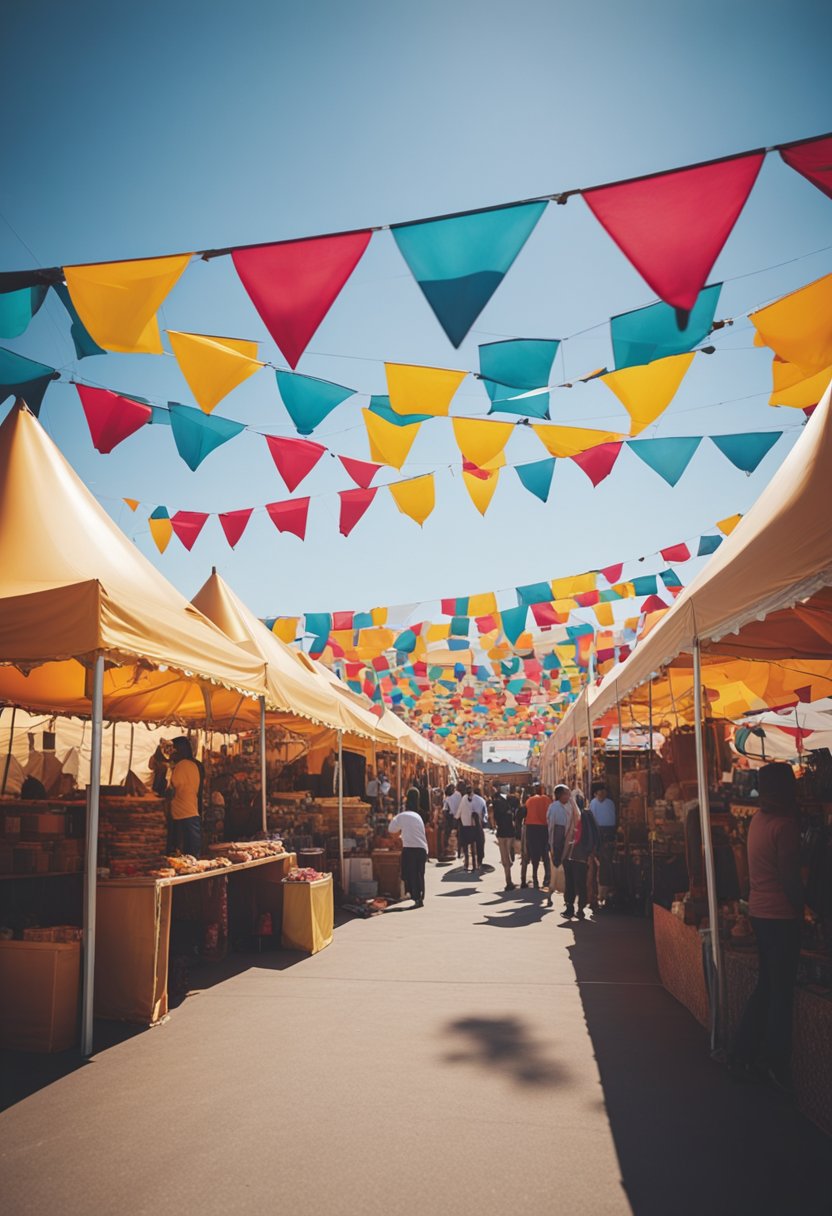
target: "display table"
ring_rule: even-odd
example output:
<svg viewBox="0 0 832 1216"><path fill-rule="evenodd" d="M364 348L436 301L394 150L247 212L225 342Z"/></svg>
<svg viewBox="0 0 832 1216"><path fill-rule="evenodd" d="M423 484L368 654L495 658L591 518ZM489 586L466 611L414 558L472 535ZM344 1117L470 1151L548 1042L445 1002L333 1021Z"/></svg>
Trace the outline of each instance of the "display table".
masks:
<svg viewBox="0 0 832 1216"><path fill-rule="evenodd" d="M94 1010L97 1017L151 1025L166 1017L168 1010L168 973L173 889L182 884L210 881L246 882L250 888L252 918L263 912L270 912L278 924L283 902L282 878L296 865L296 855L286 853L203 873L165 878L139 877L105 880L97 884L95 986Z"/></svg>
<svg viewBox="0 0 832 1216"><path fill-rule="evenodd" d="M65 1050L77 1042L79 1018L80 943L13 941L0 941L0 991L6 995L0 1002L0 1047L39 1052L53 1052Z"/></svg>
<svg viewBox="0 0 832 1216"><path fill-rule="evenodd" d="M334 919L334 906L332 874L327 874L319 880L312 882L283 882L283 913L281 943L283 948L298 950L313 954L329 945L333 939Z"/></svg>

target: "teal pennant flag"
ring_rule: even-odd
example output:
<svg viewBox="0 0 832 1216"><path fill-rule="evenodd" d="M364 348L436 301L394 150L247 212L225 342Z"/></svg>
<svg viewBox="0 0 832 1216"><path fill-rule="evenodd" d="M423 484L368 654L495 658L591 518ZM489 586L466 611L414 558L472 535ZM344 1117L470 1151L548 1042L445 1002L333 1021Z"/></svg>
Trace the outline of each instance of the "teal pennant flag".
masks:
<svg viewBox="0 0 832 1216"><path fill-rule="evenodd" d="M483 381L491 401L488 414L506 413L518 416L547 420L551 417L549 411L550 397L549 392L535 392L534 395L518 397L518 390L487 380Z"/></svg>
<svg viewBox="0 0 832 1216"><path fill-rule="evenodd" d="M657 594L657 575L648 575L631 579L635 597L639 598Z"/></svg>
<svg viewBox="0 0 832 1216"><path fill-rule="evenodd" d="M371 395L369 409L373 413L396 426L404 426L419 422L427 421L435 416L424 414L399 414L391 408L389 395Z"/></svg>
<svg viewBox="0 0 832 1216"><path fill-rule="evenodd" d="M48 286L38 285L7 292L0 294L0 338L13 339L23 335L32 318L39 310L48 291Z"/></svg>
<svg viewBox="0 0 832 1216"><path fill-rule="evenodd" d="M560 344L558 340L526 339L512 339L479 345L480 374L491 402L489 414L498 412L549 419L549 392L511 401L520 392L544 388L548 385L552 366Z"/></svg>
<svg viewBox="0 0 832 1216"><path fill-rule="evenodd" d="M524 488L545 503L549 494L556 462L554 456L537 461L515 466L515 470Z"/></svg>
<svg viewBox="0 0 832 1216"><path fill-rule="evenodd" d="M510 643L514 645L525 629L526 625L528 609L526 605L504 610L500 613L503 632Z"/></svg>
<svg viewBox="0 0 832 1216"><path fill-rule="evenodd" d="M175 443L179 454L191 470L195 471L206 457L217 448L243 431L246 427L242 423L218 416L205 414L199 409L171 402L169 406L169 417Z"/></svg>
<svg viewBox="0 0 832 1216"><path fill-rule="evenodd" d="M670 438L639 440L630 440L627 445L640 459L657 473L671 486L675 486L686 469L701 442L701 437L676 437Z"/></svg>
<svg viewBox="0 0 832 1216"><path fill-rule="evenodd" d="M33 414L38 415L47 387L52 380L59 377L55 369L0 347L0 404L10 396L21 396Z"/></svg>
<svg viewBox="0 0 832 1216"><path fill-rule="evenodd" d="M332 618L330 613L305 613L305 632L323 638L325 642L329 635L332 625Z"/></svg>
<svg viewBox="0 0 832 1216"><path fill-rule="evenodd" d="M711 436L712 442L735 467L749 474L755 471L758 466L782 435L781 431L775 432L762 432L717 436Z"/></svg>
<svg viewBox="0 0 832 1216"><path fill-rule="evenodd" d="M680 315L674 307L663 302L613 317L609 322L616 370L647 363L654 360L690 351L710 333L722 285L718 283L702 288L683 328L679 323Z"/></svg>
<svg viewBox="0 0 832 1216"><path fill-rule="evenodd" d="M279 370L275 373L281 398L300 435L308 435L340 404L354 394L355 390L333 383L297 373Z"/></svg>
<svg viewBox="0 0 832 1216"><path fill-rule="evenodd" d="M538 222L547 205L544 201L498 208L445 218L394 226L392 232L403 257L445 332L454 346L458 347L501 282Z"/></svg>
<svg viewBox="0 0 832 1216"><path fill-rule="evenodd" d="M96 343L87 330L75 308L65 284L56 284L55 289L56 293L67 312L71 322L70 333L76 352L76 356L79 360L87 357L106 354L107 352Z"/></svg>
<svg viewBox="0 0 832 1216"><path fill-rule="evenodd" d="M399 652L405 654L412 653L416 645L416 635L411 629L406 629L397 637L394 643L394 649Z"/></svg>
<svg viewBox="0 0 832 1216"><path fill-rule="evenodd" d="M722 543L723 537L718 535L702 535L700 539L696 557L708 556L714 553Z"/></svg>
<svg viewBox="0 0 832 1216"><path fill-rule="evenodd" d="M541 603L548 603L552 601L552 587L550 582L540 582L535 584L520 586L516 588L516 592L518 599L518 604L528 606Z"/></svg>

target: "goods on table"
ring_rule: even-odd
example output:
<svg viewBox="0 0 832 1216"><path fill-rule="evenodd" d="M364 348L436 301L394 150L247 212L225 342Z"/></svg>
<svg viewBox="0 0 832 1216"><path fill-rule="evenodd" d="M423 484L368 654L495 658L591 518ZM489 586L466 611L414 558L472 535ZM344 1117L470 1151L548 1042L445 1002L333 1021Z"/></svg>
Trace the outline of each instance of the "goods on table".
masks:
<svg viewBox="0 0 832 1216"><path fill-rule="evenodd" d="M173 870L176 875L183 874L196 874L209 872L229 867L233 863L225 857L217 857L210 859L198 859L191 855L175 855L165 857L166 867Z"/></svg>
<svg viewBox="0 0 832 1216"><path fill-rule="evenodd" d="M164 801L160 799L108 798L102 802L100 811L99 846L102 863L108 864L112 877L125 877L143 873L158 866L167 848L167 824Z"/></svg>
<svg viewBox="0 0 832 1216"><path fill-rule="evenodd" d="M80 942L84 933L80 927L72 925L58 925L46 927L25 928L22 935L24 941L30 941L60 943Z"/></svg>
<svg viewBox="0 0 832 1216"><path fill-rule="evenodd" d="M284 880L285 882L300 883L309 883L318 881L326 877L326 875L312 868L294 868L288 874Z"/></svg>
<svg viewBox="0 0 832 1216"><path fill-rule="evenodd" d="M249 862L275 856L281 856L285 853L283 842L279 840L264 841L233 842L209 846L209 850L215 857L221 857L227 859L229 863L236 864Z"/></svg>

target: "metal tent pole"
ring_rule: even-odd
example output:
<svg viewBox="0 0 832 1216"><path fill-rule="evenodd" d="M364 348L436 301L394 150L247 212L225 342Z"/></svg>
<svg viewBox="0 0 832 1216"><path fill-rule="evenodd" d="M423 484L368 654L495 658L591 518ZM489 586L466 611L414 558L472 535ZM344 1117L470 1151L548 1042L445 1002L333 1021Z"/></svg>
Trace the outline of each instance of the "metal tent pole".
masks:
<svg viewBox="0 0 832 1216"><path fill-rule="evenodd" d="M399 744L398 749L397 778L397 814L402 808L402 757L403 755L401 746Z"/></svg>
<svg viewBox="0 0 832 1216"><path fill-rule="evenodd" d="M622 734L622 718L620 701L617 697L616 705L617 709L618 731L618 792L619 814L622 800L623 780L623 757Z"/></svg>
<svg viewBox="0 0 832 1216"><path fill-rule="evenodd" d="M711 1052L716 1051L721 1033L720 1016L722 1005L723 971L718 920L718 912L714 857L710 822L709 791L703 722L703 708L700 643L698 637L693 644L695 737L699 810L705 865L709 919L709 931L714 978L715 982L710 985L711 1005Z"/></svg>
<svg viewBox="0 0 832 1216"><path fill-rule="evenodd" d="M260 711L260 758L261 780L261 810L262 830L265 835L268 829L267 820L267 777L266 754L266 708L265 699L262 695L259 699Z"/></svg>
<svg viewBox="0 0 832 1216"><path fill-rule="evenodd" d="M96 913L98 836L102 751L104 657L100 653L95 660L93 671L90 774L87 798L83 937L84 961L82 991L81 1042L83 1058L88 1058L93 1053L93 1025Z"/></svg>
<svg viewBox="0 0 832 1216"><path fill-rule="evenodd" d="M2 784L0 787L0 795L5 794L6 787L10 765L10 761L12 756L14 735L16 714L17 707L13 705L11 718L9 744L5 762Z"/></svg>
<svg viewBox="0 0 832 1216"><path fill-rule="evenodd" d="M649 731L648 748L647 789L647 806L652 805L652 769L653 747L653 683L651 678L648 684L648 727Z"/></svg>
<svg viewBox="0 0 832 1216"><path fill-rule="evenodd" d="M344 890L344 828L343 805L343 732L340 728L337 733L338 743L338 812L339 834L339 860L340 868L339 877L342 890Z"/></svg>
<svg viewBox="0 0 832 1216"><path fill-rule="evenodd" d="M130 723L130 739L127 771L128 775L132 770L132 765L134 750L134 739L135 723Z"/></svg>

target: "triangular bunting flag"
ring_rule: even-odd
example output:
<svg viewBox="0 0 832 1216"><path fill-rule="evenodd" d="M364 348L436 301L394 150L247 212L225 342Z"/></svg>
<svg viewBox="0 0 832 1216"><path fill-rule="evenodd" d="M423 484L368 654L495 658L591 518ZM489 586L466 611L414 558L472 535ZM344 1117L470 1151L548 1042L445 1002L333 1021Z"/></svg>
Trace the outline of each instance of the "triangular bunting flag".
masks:
<svg viewBox="0 0 832 1216"><path fill-rule="evenodd" d="M164 553L170 541L173 531L171 521L166 507L158 506L151 514L148 521L150 532L153 540L160 553Z"/></svg>
<svg viewBox="0 0 832 1216"><path fill-rule="evenodd" d="M401 426L387 422L384 418L364 408L362 412L367 432L371 457L373 461L400 469L404 463L422 424L417 423Z"/></svg>
<svg viewBox="0 0 832 1216"><path fill-rule="evenodd" d="M435 486L433 473L418 477L400 482L390 484L388 488L400 512L407 515L421 526L435 508Z"/></svg>
<svg viewBox="0 0 832 1216"><path fill-rule="evenodd" d="M546 201L505 207L446 218L396 226L392 228L394 238L408 266L452 344L458 347L506 274L546 208Z"/></svg>
<svg viewBox="0 0 832 1216"><path fill-rule="evenodd" d="M550 393L546 390L532 390L520 392L516 389L498 384L489 380L482 380L491 399L489 415L497 413L508 413L516 416L549 420Z"/></svg>
<svg viewBox="0 0 832 1216"><path fill-rule="evenodd" d="M265 439L276 467L286 485L289 492L293 492L315 466L327 450L323 445L307 440L265 435Z"/></svg>
<svg viewBox="0 0 832 1216"><path fill-rule="evenodd" d="M662 359L690 351L710 333L722 285L718 283L706 287L700 292L690 313L680 315L678 310L662 302L612 317L610 326L616 371Z"/></svg>
<svg viewBox="0 0 832 1216"><path fill-rule="evenodd" d="M622 442L604 443L572 456L573 462L580 467L589 478L593 485L597 487L611 472L619 456L622 446Z"/></svg>
<svg viewBox="0 0 832 1216"><path fill-rule="evenodd" d="M600 572L611 586L619 582L623 569L623 563L616 563L600 570Z"/></svg>
<svg viewBox="0 0 832 1216"><path fill-rule="evenodd" d="M519 586L515 589L518 599L518 604L532 606L535 604L549 602L551 599L551 582L540 582L534 584Z"/></svg>
<svg viewBox="0 0 832 1216"><path fill-rule="evenodd" d="M494 495L499 477L499 472L495 470L487 474L485 479L470 472L463 470L463 481L470 497L480 514L484 516Z"/></svg>
<svg viewBox="0 0 832 1216"><path fill-rule="evenodd" d="M832 136L826 136L806 141L780 149L780 155L784 162L801 174L828 197L832 198Z"/></svg>
<svg viewBox="0 0 832 1216"><path fill-rule="evenodd" d="M285 618L277 618L272 627L272 632L286 644L290 644L294 642L297 634L298 617L287 617Z"/></svg>
<svg viewBox="0 0 832 1216"><path fill-rule="evenodd" d="M542 602L531 605L531 610L536 623L540 627L545 627L565 623L567 617L558 613L551 602Z"/></svg>
<svg viewBox="0 0 832 1216"><path fill-rule="evenodd" d="M455 439L463 457L483 470L496 457L501 455L514 429L514 423L494 422L486 420L454 417L452 423Z"/></svg>
<svg viewBox="0 0 832 1216"><path fill-rule="evenodd" d="M416 413L426 413L432 417L448 415L451 400L468 372L446 369L420 366L385 363L385 367L390 405L395 412L401 415Z"/></svg>
<svg viewBox="0 0 832 1216"><path fill-rule="evenodd" d="M168 337L179 366L201 409L209 414L222 399L236 387L265 365L257 360L258 345L255 341L195 334L168 330Z"/></svg>
<svg viewBox="0 0 832 1216"><path fill-rule="evenodd" d="M295 369L302 354L365 251L372 235L369 230L265 245L231 251L234 266L255 307L290 366Z"/></svg>
<svg viewBox="0 0 832 1216"><path fill-rule="evenodd" d="M419 422L428 421L434 415L423 413L419 413L402 415L393 410L390 404L390 398L386 395L371 395L369 408L370 412L397 426L401 427Z"/></svg>
<svg viewBox="0 0 832 1216"><path fill-rule="evenodd" d="M171 519L171 528L186 549L190 551L198 537L208 517L207 513L179 510Z"/></svg>
<svg viewBox="0 0 832 1216"><path fill-rule="evenodd" d="M662 300L681 310L690 312L750 193L765 157L761 152L583 191L583 196L593 213L638 272Z"/></svg>
<svg viewBox="0 0 832 1216"><path fill-rule="evenodd" d="M638 440L632 440L627 444L634 453L664 479L670 486L675 486L685 470L701 442L701 437L677 437L673 438Z"/></svg>
<svg viewBox="0 0 832 1216"><path fill-rule="evenodd" d="M698 557L707 556L715 552L722 542L722 537L713 535L705 535L700 538L697 554Z"/></svg>
<svg viewBox="0 0 832 1216"><path fill-rule="evenodd" d="M664 611L668 606L657 593L649 596L642 602L641 611L644 615L659 611Z"/></svg>
<svg viewBox="0 0 832 1216"><path fill-rule="evenodd" d="M773 390L769 400L769 405L774 406L779 405L802 409L814 407L820 400L832 378L832 367L825 368L819 372L807 375L805 370L775 356L772 362L772 372Z"/></svg>
<svg viewBox="0 0 832 1216"><path fill-rule="evenodd" d="M738 513L717 522L716 527L726 536L730 535L736 527L742 518L742 514Z"/></svg>
<svg viewBox="0 0 832 1216"><path fill-rule="evenodd" d="M0 347L0 404L9 396L22 397L34 416L38 416L45 392L50 382L58 377L58 373L55 369Z"/></svg>
<svg viewBox="0 0 832 1216"><path fill-rule="evenodd" d="M515 466L515 471L524 488L545 503L547 501L551 486L556 463L554 458L550 457L542 460Z"/></svg>
<svg viewBox="0 0 832 1216"><path fill-rule="evenodd" d="M64 274L70 297L82 323L95 342L108 351L163 354L156 313L189 263L190 254L115 263L104 263L64 267Z"/></svg>
<svg viewBox="0 0 832 1216"><path fill-rule="evenodd" d="M77 389L87 421L94 447L102 454L108 454L117 445L151 420L151 407L105 389L76 384Z"/></svg>
<svg viewBox="0 0 832 1216"><path fill-rule="evenodd" d="M123 500L130 509L134 514L140 504L140 500L136 500L131 498L124 498Z"/></svg>
<svg viewBox="0 0 832 1216"><path fill-rule="evenodd" d="M661 549L660 552L663 559L668 562L684 562L690 559L691 555L687 544L682 542L678 544Z"/></svg>
<svg viewBox="0 0 832 1216"><path fill-rule="evenodd" d="M295 373L278 370L275 375L281 398L296 428L301 435L308 435L340 404L354 394L355 390L323 380Z"/></svg>
<svg viewBox="0 0 832 1216"><path fill-rule="evenodd" d="M822 370L832 365L832 325L828 322L832 311L832 273L785 296L764 308L748 315L763 345L770 346L782 360L796 365L808 375Z"/></svg>
<svg viewBox="0 0 832 1216"><path fill-rule="evenodd" d="M370 488L373 478L381 465L340 455L339 458L344 468L356 485L365 490Z"/></svg>
<svg viewBox="0 0 832 1216"><path fill-rule="evenodd" d="M618 434L590 429L555 425L547 426L532 423L532 429L552 456L564 458L570 457L602 444L610 443L619 439Z"/></svg>
<svg viewBox="0 0 832 1216"><path fill-rule="evenodd" d="M266 509L273 522L280 532L289 532L295 535L302 541L305 537L310 499L308 497L288 501L266 504Z"/></svg>
<svg viewBox="0 0 832 1216"><path fill-rule="evenodd" d="M361 488L339 492L340 504L340 513L339 530L343 536L348 536L366 512L376 495L377 487Z"/></svg>
<svg viewBox="0 0 832 1216"><path fill-rule="evenodd" d="M525 604L514 608L503 610L500 614L501 627L507 639L512 646L516 644L521 635L525 631L528 612L528 608Z"/></svg>
<svg viewBox="0 0 832 1216"><path fill-rule="evenodd" d="M67 288L65 284L55 284L54 289L67 312L71 320L70 333L78 359L105 354L105 350L94 341L83 324L73 304Z"/></svg>
<svg viewBox="0 0 832 1216"><path fill-rule="evenodd" d="M601 379L623 404L631 419L630 434L637 435L662 414L671 402L694 358L694 352L661 359L643 366L631 367L605 375Z"/></svg>
<svg viewBox="0 0 832 1216"><path fill-rule="evenodd" d="M530 390L548 386L552 366L560 344L559 340L519 339L509 339L478 346L480 372L492 401L504 396L499 390L507 386L517 390Z"/></svg>
<svg viewBox="0 0 832 1216"><path fill-rule="evenodd" d="M219 514L219 520L229 546L234 548L244 533L253 512L253 508L245 508Z"/></svg>
<svg viewBox="0 0 832 1216"><path fill-rule="evenodd" d="M175 443L180 456L192 471L196 470L204 459L215 449L245 430L244 424L226 418L206 416L201 410L171 402L169 408L169 419Z"/></svg>
<svg viewBox="0 0 832 1216"><path fill-rule="evenodd" d="M764 458L774 446L783 433L779 432L767 432L747 433L735 435L711 436L712 442L733 465L748 474L754 472Z"/></svg>
<svg viewBox="0 0 832 1216"><path fill-rule="evenodd" d="M22 336L34 315L39 311L48 291L48 285L38 285L0 293L0 338L13 339Z"/></svg>

